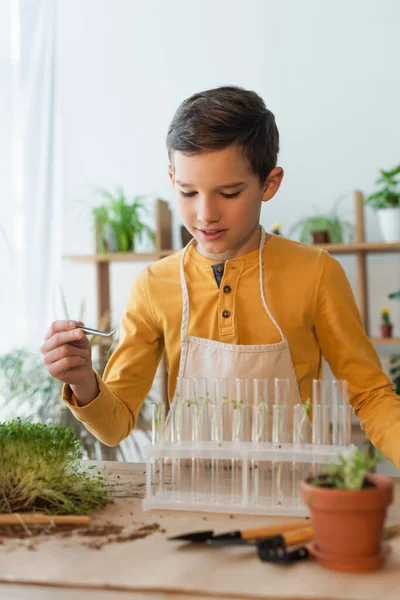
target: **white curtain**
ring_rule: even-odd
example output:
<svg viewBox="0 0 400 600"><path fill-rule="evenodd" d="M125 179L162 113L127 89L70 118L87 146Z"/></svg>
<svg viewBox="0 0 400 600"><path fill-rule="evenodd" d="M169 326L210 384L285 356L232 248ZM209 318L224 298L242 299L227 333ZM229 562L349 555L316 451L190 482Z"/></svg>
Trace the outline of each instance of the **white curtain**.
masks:
<svg viewBox="0 0 400 600"><path fill-rule="evenodd" d="M60 132L58 110L55 59L56 43L56 0L9 0L10 43L9 47L10 83L8 89L12 108L11 145L11 192L8 196L7 227L9 244L12 250L9 257L2 248L1 260L6 274L2 295L2 314L6 319L6 336L0 336L1 351L24 346L38 347L55 312L55 304L60 286L61 254L61 185L60 162Z"/></svg>

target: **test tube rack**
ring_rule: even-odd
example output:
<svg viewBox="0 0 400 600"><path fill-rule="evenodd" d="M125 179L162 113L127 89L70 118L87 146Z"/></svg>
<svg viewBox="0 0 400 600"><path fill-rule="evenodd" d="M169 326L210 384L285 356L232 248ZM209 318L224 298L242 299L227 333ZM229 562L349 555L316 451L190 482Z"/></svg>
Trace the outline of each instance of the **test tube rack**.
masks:
<svg viewBox="0 0 400 600"><path fill-rule="evenodd" d="M199 378L178 381L177 392L166 420L163 404L153 404L152 444L147 449L145 509L187 510L271 515L304 516L308 511L300 496L300 481L308 476L320 474L330 462L337 462L340 456L347 456L354 448L351 444L351 409L347 397L347 383L343 381L332 381L332 402L328 401L328 381L314 380L312 400L291 406L288 380L276 379L272 385L266 380L235 379L233 393L229 394L229 382L220 379L209 381Z"/></svg>

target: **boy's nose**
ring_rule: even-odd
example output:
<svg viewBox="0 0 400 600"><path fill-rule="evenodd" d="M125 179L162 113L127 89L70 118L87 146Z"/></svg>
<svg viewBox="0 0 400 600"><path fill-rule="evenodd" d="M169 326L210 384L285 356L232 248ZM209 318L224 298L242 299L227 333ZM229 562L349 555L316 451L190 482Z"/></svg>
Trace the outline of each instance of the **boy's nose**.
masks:
<svg viewBox="0 0 400 600"><path fill-rule="evenodd" d="M220 217L215 201L212 199L200 199L198 204L197 211L197 218L200 223L207 225L218 221Z"/></svg>

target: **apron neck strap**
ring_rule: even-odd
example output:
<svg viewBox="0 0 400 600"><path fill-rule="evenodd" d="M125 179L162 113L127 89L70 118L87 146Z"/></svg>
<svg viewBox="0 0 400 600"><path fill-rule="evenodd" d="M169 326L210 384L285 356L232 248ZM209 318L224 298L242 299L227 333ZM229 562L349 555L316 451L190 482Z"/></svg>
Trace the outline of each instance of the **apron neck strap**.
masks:
<svg viewBox="0 0 400 600"><path fill-rule="evenodd" d="M183 253L180 266L180 275L182 294L183 306L182 311L181 334L181 348L186 344L189 316L189 298L186 280L184 270L184 264L186 255L191 245L195 243L194 237L186 246ZM263 227L261 225L261 235L259 249L260 288L260 292L263 305L269 317L279 332L282 340L285 339L281 329L273 317L269 309L265 297L264 288L263 252L266 241L266 233Z"/></svg>
<svg viewBox="0 0 400 600"><path fill-rule="evenodd" d="M264 248L266 241L266 233L263 227L261 225L261 236L259 248L259 263L260 275L259 279L260 281L260 293L263 305L269 317L279 332L282 341L286 340L281 329L270 311L265 298L264 287L264 273L263 254Z"/></svg>

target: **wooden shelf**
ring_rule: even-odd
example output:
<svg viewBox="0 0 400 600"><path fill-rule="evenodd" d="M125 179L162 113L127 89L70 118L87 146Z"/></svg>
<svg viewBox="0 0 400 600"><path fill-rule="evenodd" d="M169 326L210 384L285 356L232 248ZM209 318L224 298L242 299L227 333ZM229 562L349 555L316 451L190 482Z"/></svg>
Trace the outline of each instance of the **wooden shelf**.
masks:
<svg viewBox="0 0 400 600"><path fill-rule="evenodd" d="M370 338L373 344L380 345L387 345L385 344L392 345L400 345L400 337L384 338L376 337L372 337Z"/></svg>
<svg viewBox="0 0 400 600"><path fill-rule="evenodd" d="M172 250L162 250L149 253L132 253L128 252L124 253L109 253L101 254L99 253L91 255L73 255L63 256L63 259L76 263L88 263L92 264L99 263L122 262L152 262L172 254L177 251L170 249Z"/></svg>
<svg viewBox="0 0 400 600"><path fill-rule="evenodd" d="M318 244L313 246L315 247L329 251L327 252L338 254L351 254L360 252L371 253L393 253L400 252L400 242L396 243L372 242L354 242L356 243L342 244Z"/></svg>

